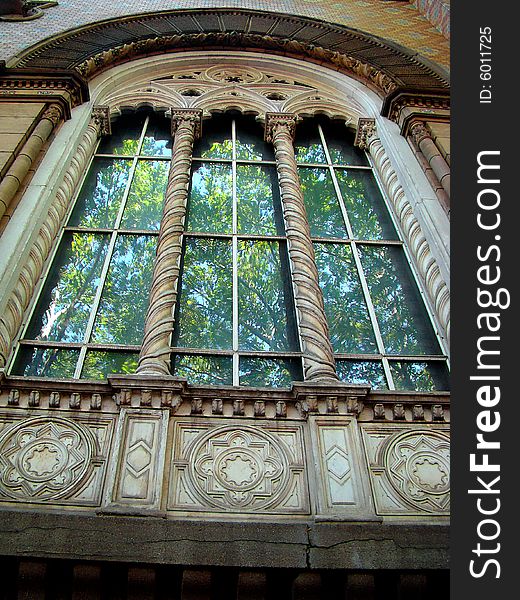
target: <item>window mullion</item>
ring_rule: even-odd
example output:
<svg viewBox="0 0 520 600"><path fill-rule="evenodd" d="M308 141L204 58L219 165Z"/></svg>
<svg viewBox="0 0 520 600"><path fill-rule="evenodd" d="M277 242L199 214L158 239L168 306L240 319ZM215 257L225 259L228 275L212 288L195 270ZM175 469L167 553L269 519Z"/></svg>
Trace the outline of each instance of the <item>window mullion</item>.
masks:
<svg viewBox="0 0 520 600"><path fill-rule="evenodd" d="M232 235L232 310L233 320L232 337L233 359L233 386L239 386L239 362L238 349L239 345L238 332L239 309L238 304L238 217L237 190L237 173L236 150L236 122L234 119L232 122Z"/></svg>

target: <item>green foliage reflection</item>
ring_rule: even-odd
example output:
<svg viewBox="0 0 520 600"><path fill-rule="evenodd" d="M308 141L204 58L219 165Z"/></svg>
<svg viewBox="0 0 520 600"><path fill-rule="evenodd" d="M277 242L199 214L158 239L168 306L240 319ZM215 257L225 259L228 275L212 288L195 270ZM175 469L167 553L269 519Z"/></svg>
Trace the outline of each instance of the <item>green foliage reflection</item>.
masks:
<svg viewBox="0 0 520 600"><path fill-rule="evenodd" d="M339 378L343 381L350 384L368 384L374 389L387 389L388 387L381 362L371 361L340 360L336 359L336 367Z"/></svg>
<svg viewBox="0 0 520 600"><path fill-rule="evenodd" d="M192 180L188 203L187 230L191 231L217 233L232 233L232 170L230 165L223 164L201 163L193 169Z"/></svg>
<svg viewBox="0 0 520 600"><path fill-rule="evenodd" d="M244 386L265 387L291 387L292 381L298 381L302 379L301 368L297 361L280 359L246 358L241 356L240 361L240 385Z"/></svg>
<svg viewBox="0 0 520 600"><path fill-rule="evenodd" d="M196 385L204 384L223 385L232 385L233 381L232 372L232 357L222 356L192 355L179 354L174 356L172 363L173 365L173 374L178 377L183 377L187 379L189 383Z"/></svg>
<svg viewBox="0 0 520 600"><path fill-rule="evenodd" d="M340 208L329 171L321 168L299 168L299 175L312 237L329 237L346 238L347 234Z"/></svg>
<svg viewBox="0 0 520 600"><path fill-rule="evenodd" d="M29 347L23 346L20 351L13 369L13 375L22 375L28 377L34 376L39 377L72 378L74 373L79 354L78 350L67 350L56 348L47 348Z"/></svg>
<svg viewBox="0 0 520 600"><path fill-rule="evenodd" d="M408 361L396 362L392 361L390 364L392 374L396 388L402 390L413 390L429 392L434 391L445 391L449 390L449 381L446 367L444 363L440 363L412 362Z"/></svg>
<svg viewBox="0 0 520 600"><path fill-rule="evenodd" d="M138 353L118 352L89 351L86 356L84 365L81 376L82 379L105 379L108 374L131 374L135 373L138 363Z"/></svg>

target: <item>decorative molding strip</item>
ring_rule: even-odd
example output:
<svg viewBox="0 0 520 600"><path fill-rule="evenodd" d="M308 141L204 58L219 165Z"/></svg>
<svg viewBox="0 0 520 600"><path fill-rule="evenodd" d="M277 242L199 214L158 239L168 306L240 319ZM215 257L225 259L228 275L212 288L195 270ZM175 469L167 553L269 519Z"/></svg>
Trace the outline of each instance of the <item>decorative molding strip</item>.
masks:
<svg viewBox="0 0 520 600"><path fill-rule="evenodd" d="M432 254L425 236L401 185L397 175L383 146L371 119L359 119L357 140L364 145L372 157L375 169L379 175L400 224L408 248L415 262L419 274L425 286L443 335L449 343L450 335L450 294L446 283L443 279L439 268Z"/></svg>

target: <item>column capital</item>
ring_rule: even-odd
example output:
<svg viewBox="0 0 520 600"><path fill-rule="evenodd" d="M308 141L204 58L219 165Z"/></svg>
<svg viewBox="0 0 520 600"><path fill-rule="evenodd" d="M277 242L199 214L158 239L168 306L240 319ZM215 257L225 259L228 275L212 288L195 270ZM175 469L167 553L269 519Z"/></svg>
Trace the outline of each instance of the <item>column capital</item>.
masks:
<svg viewBox="0 0 520 600"><path fill-rule="evenodd" d="M64 111L62 107L56 103L52 104L48 105L41 118L49 120L52 124L54 128L63 120L64 116Z"/></svg>
<svg viewBox="0 0 520 600"><path fill-rule="evenodd" d="M414 120L409 126L409 133L412 137L414 141L418 146L424 139L431 138L431 134L426 124L421 120Z"/></svg>
<svg viewBox="0 0 520 600"><path fill-rule="evenodd" d="M359 118L357 130L354 145L358 147L363 150L368 149L371 139L376 137L377 133L376 123L374 118Z"/></svg>
<svg viewBox="0 0 520 600"><path fill-rule="evenodd" d="M293 140L294 138L296 129L296 125L301 119L298 115L291 113L266 113L265 126L265 133L264 137L266 142L271 143L276 131L280 128L286 129Z"/></svg>
<svg viewBox="0 0 520 600"><path fill-rule="evenodd" d="M202 129L202 110L194 109L171 109L171 134L173 138L177 130L181 123L184 122L192 123L194 130L194 139L197 139L201 137Z"/></svg>
<svg viewBox="0 0 520 600"><path fill-rule="evenodd" d="M111 135L110 110L108 105L95 105L92 110L92 118L95 124L99 129L99 136L106 136Z"/></svg>

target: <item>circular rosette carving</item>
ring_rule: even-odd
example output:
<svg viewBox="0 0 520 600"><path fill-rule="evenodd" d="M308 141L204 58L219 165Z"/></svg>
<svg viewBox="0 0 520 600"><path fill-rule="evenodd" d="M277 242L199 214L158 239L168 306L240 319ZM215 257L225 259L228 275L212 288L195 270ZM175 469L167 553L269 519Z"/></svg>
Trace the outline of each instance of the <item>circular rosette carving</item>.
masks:
<svg viewBox="0 0 520 600"><path fill-rule="evenodd" d="M387 476L392 486L404 500L423 511L432 512L444 512L449 510L450 490L450 446L448 437L437 431L423 431L419 432L407 432L392 438L385 451L384 461Z"/></svg>
<svg viewBox="0 0 520 600"><path fill-rule="evenodd" d="M221 509L251 510L264 509L274 504L287 492L290 476L290 468L287 450L281 442L265 431L243 426L239 428L230 426L212 430L204 434L194 445L188 472L193 488L204 503Z"/></svg>
<svg viewBox="0 0 520 600"><path fill-rule="evenodd" d="M265 76L257 69L249 68L234 67L228 66L224 67L216 66L208 69L205 74L208 79L221 83L248 84L261 82Z"/></svg>
<svg viewBox="0 0 520 600"><path fill-rule="evenodd" d="M50 500L60 498L74 491L85 478L90 469L94 446L90 436L75 423L67 419L41 417L25 420L11 427L0 436L0 489L6 496L20 500Z"/></svg>

